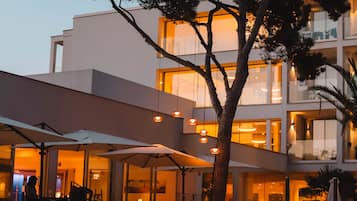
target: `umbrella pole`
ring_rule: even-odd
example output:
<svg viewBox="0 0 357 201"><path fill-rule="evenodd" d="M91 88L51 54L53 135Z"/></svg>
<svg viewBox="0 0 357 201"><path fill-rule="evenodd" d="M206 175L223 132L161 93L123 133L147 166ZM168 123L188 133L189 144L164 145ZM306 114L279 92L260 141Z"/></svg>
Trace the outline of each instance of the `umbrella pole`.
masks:
<svg viewBox="0 0 357 201"><path fill-rule="evenodd" d="M88 175L91 174L87 171L89 171L89 152L87 148L84 152L85 156L84 161L84 169L83 182L83 186L87 188L88 184Z"/></svg>
<svg viewBox="0 0 357 201"><path fill-rule="evenodd" d="M44 163L45 147L43 141L40 146L40 172L39 189L39 196L41 200L43 197L43 183L44 177L43 179L44 175Z"/></svg>
<svg viewBox="0 0 357 201"><path fill-rule="evenodd" d="M182 182L182 201L185 201L185 175L186 169L184 166L182 169L181 167Z"/></svg>
<svg viewBox="0 0 357 201"><path fill-rule="evenodd" d="M285 201L290 201L290 180L289 176L286 176L285 179Z"/></svg>
<svg viewBox="0 0 357 201"><path fill-rule="evenodd" d="M154 188L153 192L154 196L153 197L153 201L156 201L156 192L157 188L156 190L157 186L156 184L157 180L157 169L155 166L153 170L154 171L153 175L154 173L154 180L153 178L154 182L154 185L153 190Z"/></svg>
<svg viewBox="0 0 357 201"><path fill-rule="evenodd" d="M337 189L338 186L337 179L335 176L333 179L334 190L333 193L334 191L333 198L334 196L334 201L337 201L337 195L338 187Z"/></svg>

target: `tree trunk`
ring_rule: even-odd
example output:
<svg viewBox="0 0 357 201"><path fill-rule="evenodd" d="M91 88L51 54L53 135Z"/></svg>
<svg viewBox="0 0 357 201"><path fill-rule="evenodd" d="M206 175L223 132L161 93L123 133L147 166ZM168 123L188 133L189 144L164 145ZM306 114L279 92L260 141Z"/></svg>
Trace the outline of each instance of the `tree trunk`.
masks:
<svg viewBox="0 0 357 201"><path fill-rule="evenodd" d="M226 186L228 173L229 169L230 151L231 139L230 139L232 128L232 124L233 120L231 119L227 119L223 117L219 122L218 136L222 136L217 139L217 146L220 152L217 156L216 154L215 163L215 165L213 175L213 188L212 201L225 201Z"/></svg>
<svg viewBox="0 0 357 201"><path fill-rule="evenodd" d="M248 70L248 57L244 57L243 53L237 63L237 72L236 83L233 83L231 91L227 97L221 116L218 117L218 130L217 145L216 145L220 152L216 155L213 173L213 182L212 197L212 201L224 201L225 199L227 178L228 177L230 154L231 141L232 129L232 125L237 108L238 102L240 98L249 73Z"/></svg>

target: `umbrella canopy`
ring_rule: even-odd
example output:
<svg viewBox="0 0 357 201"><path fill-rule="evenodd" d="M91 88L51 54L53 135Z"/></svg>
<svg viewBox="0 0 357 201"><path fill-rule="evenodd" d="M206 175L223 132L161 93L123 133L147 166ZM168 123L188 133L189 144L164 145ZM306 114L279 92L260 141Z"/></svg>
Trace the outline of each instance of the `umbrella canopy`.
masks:
<svg viewBox="0 0 357 201"><path fill-rule="evenodd" d="M21 144L30 143L37 148L41 149L40 154L41 156L39 188L40 196L42 198L43 193L42 189L43 185L43 170L45 149L44 144L45 142L66 141L74 141L74 139L64 137L53 132L42 129L17 121L1 116L0 117L0 145ZM41 143L39 145L35 143Z"/></svg>
<svg viewBox="0 0 357 201"><path fill-rule="evenodd" d="M17 121L1 116L0 117L0 145L20 144L29 143L53 142L58 141L74 141L74 140L57 134L53 132L42 129Z"/></svg>
<svg viewBox="0 0 357 201"><path fill-rule="evenodd" d="M329 181L330 183L329 190L328 192L327 201L340 201L342 200L341 197L339 190L339 183L338 178L334 177Z"/></svg>
<svg viewBox="0 0 357 201"><path fill-rule="evenodd" d="M137 141L115 136L97 132L88 130L81 130L74 132L63 135L66 137L75 140L71 142L56 142L46 143L46 147L49 148L59 149L78 150L110 150L123 149L131 147L138 147L151 146L151 145Z"/></svg>
<svg viewBox="0 0 357 201"><path fill-rule="evenodd" d="M143 143L138 141L132 140L125 138L114 136L106 134L88 130L80 130L75 132L69 133L64 135L65 137L74 140L72 141L67 141L49 142L45 144L45 149L60 149L80 151L85 151L84 170L83 182L84 186L87 186L87 173L88 167L89 155L88 151L95 150L99 150L106 151L110 150L123 149L131 147L146 146L152 146L149 144ZM33 147L32 143L18 146L24 148L29 147Z"/></svg>
<svg viewBox="0 0 357 201"><path fill-rule="evenodd" d="M153 167L174 166L183 167L187 166L194 167L210 167L213 165L206 161L191 155L172 149L160 144L155 144L150 147L138 147L120 150L99 154L99 156L105 157L116 160L124 161L128 163L142 167Z"/></svg>
<svg viewBox="0 0 357 201"><path fill-rule="evenodd" d="M123 161L132 164L142 167L152 167L175 166L180 169L182 177L182 201L186 200L185 199L185 173L187 169L186 167L189 166L190 168L195 167L209 167L213 165L206 161L191 155L171 149L167 147L160 144L155 144L150 147L139 147L120 150L99 154L99 156L106 157L111 159Z"/></svg>

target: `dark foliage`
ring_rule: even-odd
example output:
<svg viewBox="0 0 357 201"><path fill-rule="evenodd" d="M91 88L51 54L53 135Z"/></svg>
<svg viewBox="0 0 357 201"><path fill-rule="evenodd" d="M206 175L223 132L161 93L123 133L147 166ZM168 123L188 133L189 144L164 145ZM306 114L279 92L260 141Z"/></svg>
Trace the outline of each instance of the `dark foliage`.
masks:
<svg viewBox="0 0 357 201"><path fill-rule="evenodd" d="M269 34L265 35L260 35L258 39L262 48L263 48L268 52L280 51L282 46L284 49L284 53L278 53L286 58L288 58L294 63L298 73L298 79L300 80L313 79L325 70L320 66L327 62L326 61L322 54L309 52L314 43L311 38L303 38L299 32L302 28L306 26L308 21L311 10L311 4L306 4L304 0L276 0L270 1L270 5L263 25ZM318 2L328 12L331 19L337 20L340 15L349 10L350 6L348 1L334 0L335 1L319 0Z"/></svg>
<svg viewBox="0 0 357 201"><path fill-rule="evenodd" d="M339 188L341 196L341 197L343 201L353 199L351 200L355 200L355 196L354 193L356 182L357 182L352 173L347 171L343 171L340 169L330 169L327 165L325 168L321 169L320 170L316 176L308 176L306 179L306 183L307 181L309 187L300 190L300 195L309 196L321 195L323 193L327 193L329 189L330 184L330 180L334 177L338 178L340 182Z"/></svg>
<svg viewBox="0 0 357 201"><path fill-rule="evenodd" d="M348 59L349 63L353 69L352 73L340 66L336 65L332 65L328 66L336 70L343 78L349 90L349 94L346 94L343 90L339 89L334 86L315 86L310 89L318 91L320 96L328 101L336 107L343 115L343 119L340 120L343 126L343 132L345 127L348 122L352 122L352 125L357 129L357 84L356 80L357 70L357 65L353 59Z"/></svg>
<svg viewBox="0 0 357 201"><path fill-rule="evenodd" d="M329 13L329 17L334 20L337 20L342 14L346 12L350 9L350 5L348 0L314 0L314 1L319 3L321 7Z"/></svg>
<svg viewBox="0 0 357 201"><path fill-rule="evenodd" d="M191 21L195 19L196 15L196 9L200 1L198 0L139 0L140 5L145 8L147 9L151 9L155 8L160 10L163 16L164 16L169 19L174 20L180 20Z"/></svg>

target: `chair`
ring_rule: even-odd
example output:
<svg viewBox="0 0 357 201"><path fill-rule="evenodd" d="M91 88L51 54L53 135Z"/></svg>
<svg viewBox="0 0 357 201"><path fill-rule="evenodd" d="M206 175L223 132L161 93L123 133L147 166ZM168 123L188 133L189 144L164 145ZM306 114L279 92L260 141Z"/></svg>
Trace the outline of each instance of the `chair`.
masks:
<svg viewBox="0 0 357 201"><path fill-rule="evenodd" d="M102 191L101 189L99 193L96 192L96 189L94 192L93 201L102 201L103 197L102 195Z"/></svg>
<svg viewBox="0 0 357 201"><path fill-rule="evenodd" d="M89 189L85 187L80 186L80 185L73 182L71 182L70 193L70 201L92 201L92 197L93 193L92 190Z"/></svg>

